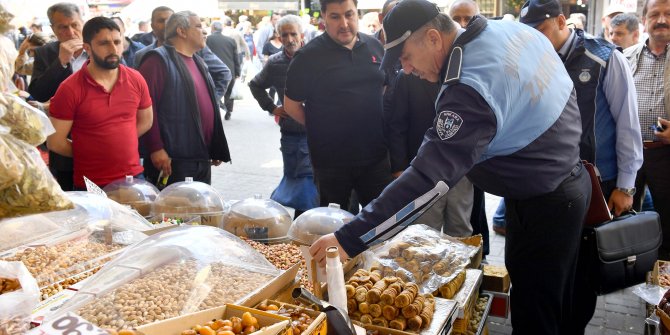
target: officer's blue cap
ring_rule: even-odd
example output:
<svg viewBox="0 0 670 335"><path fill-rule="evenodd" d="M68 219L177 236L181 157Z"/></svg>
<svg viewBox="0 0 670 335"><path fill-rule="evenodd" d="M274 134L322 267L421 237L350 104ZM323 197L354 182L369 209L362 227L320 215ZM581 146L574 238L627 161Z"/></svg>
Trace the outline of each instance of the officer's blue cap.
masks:
<svg viewBox="0 0 670 335"><path fill-rule="evenodd" d="M532 27L535 28L547 19L559 16L562 12L561 5L558 0L528 0L523 6L520 13L520 22Z"/></svg>
<svg viewBox="0 0 670 335"><path fill-rule="evenodd" d="M405 42L411 34L419 29L436 17L440 12L436 4L425 0L402 0L386 15L383 21L383 29L385 34L386 42L384 46L385 52L382 62L381 68L385 69L393 67L397 62L401 54Z"/></svg>

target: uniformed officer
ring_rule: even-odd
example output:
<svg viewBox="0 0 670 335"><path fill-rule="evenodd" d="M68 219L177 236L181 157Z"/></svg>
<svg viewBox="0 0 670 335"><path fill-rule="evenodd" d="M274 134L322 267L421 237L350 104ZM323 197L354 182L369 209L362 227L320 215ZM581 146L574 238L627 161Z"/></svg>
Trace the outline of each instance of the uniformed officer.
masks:
<svg viewBox="0 0 670 335"><path fill-rule="evenodd" d="M382 67L392 65L400 58L404 72L424 77L439 73L443 84L436 103L437 116L411 166L353 220L333 234L322 237L311 246L310 252L321 265L325 264L325 247L340 246L342 259L356 255L374 244L392 237L409 224L424 207L467 174L471 181L486 191L506 198L507 218L506 265L513 283L511 303L514 334L565 334L570 320L571 295L582 224L590 197L590 181L579 159L580 117L572 82L555 51L543 35L527 26L505 21L489 21L479 16L465 30L457 29L452 20L427 0L403 0L383 20L387 39Z"/></svg>
<svg viewBox="0 0 670 335"><path fill-rule="evenodd" d="M635 84L628 64L622 53L617 50L616 46L603 39L588 35L582 29L568 29L559 0L528 0L522 8L520 21L542 32L550 41L561 58L574 84L582 121L582 135L580 143L580 157L594 164L598 168L601 178L600 186L611 210L618 217L632 208L636 173L642 164L642 144ZM574 298L574 317L572 334L583 334L586 326L595 312L597 295L591 271L597 267L597 248L593 239L586 238L582 240L575 281Z"/></svg>

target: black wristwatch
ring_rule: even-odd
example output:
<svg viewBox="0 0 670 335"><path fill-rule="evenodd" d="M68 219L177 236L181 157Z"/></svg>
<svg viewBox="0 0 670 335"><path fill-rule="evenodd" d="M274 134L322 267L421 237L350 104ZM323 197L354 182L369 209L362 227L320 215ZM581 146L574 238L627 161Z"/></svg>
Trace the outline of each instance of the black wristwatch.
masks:
<svg viewBox="0 0 670 335"><path fill-rule="evenodd" d="M624 193L632 197L633 196L634 196L636 192L636 188L635 187L629 188L623 188L617 187L616 189L619 191Z"/></svg>

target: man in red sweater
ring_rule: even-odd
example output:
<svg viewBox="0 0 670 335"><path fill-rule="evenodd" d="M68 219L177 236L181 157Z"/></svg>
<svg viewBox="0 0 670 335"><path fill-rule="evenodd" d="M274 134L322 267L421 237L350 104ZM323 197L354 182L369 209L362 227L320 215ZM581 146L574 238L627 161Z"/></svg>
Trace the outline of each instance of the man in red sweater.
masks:
<svg viewBox="0 0 670 335"><path fill-rule="evenodd" d="M153 118L152 103L146 82L137 71L120 64L121 55L123 50L123 40L118 26L111 18L97 17L88 21L83 28L84 49L91 56L83 68L66 79L59 87L51 101L51 121L57 131L46 139L49 149L64 156L73 157L74 163L74 189L85 189L84 176L103 187L113 181L128 175L138 176L143 172L138 153L138 137L146 132L151 126ZM71 141L66 135L71 132Z"/></svg>

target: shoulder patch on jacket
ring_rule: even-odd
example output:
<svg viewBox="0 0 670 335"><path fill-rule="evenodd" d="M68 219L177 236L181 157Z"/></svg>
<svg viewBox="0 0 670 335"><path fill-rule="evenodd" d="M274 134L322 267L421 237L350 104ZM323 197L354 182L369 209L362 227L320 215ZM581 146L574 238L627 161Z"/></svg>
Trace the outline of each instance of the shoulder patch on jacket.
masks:
<svg viewBox="0 0 670 335"><path fill-rule="evenodd" d="M461 127L463 123L463 119L457 113L450 111L443 111L438 114L435 127L436 131L438 135L441 140L446 140L454 136L458 132Z"/></svg>

